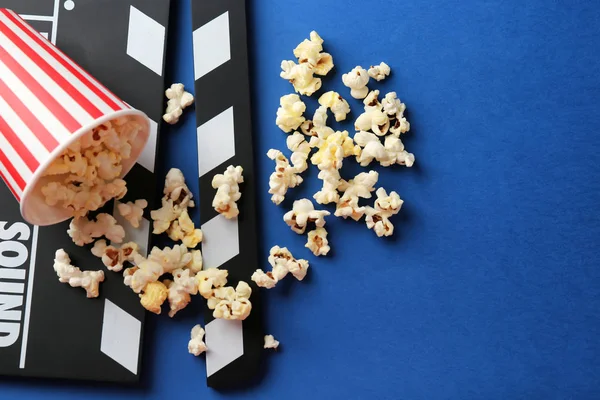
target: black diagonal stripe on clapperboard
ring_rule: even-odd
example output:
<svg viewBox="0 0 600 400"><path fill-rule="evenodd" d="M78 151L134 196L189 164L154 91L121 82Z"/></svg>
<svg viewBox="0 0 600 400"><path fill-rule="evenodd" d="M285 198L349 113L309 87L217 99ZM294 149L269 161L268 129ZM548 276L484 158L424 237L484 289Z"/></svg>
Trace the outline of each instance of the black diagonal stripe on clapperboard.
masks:
<svg viewBox="0 0 600 400"><path fill-rule="evenodd" d="M248 59L245 1L236 0L211 1L192 1L192 22L194 31L227 13L229 19L230 51L230 59L195 81L197 127L201 125L233 106L235 146L235 154L220 165L200 177L200 213L203 226L218 215L211 205L215 192L211 185L212 176L222 172L230 165L241 165L244 170L244 182L241 186L242 197L238 204L240 211L238 219L239 253L218 267L229 270L228 284L235 286L240 279L248 282L253 290L251 300L253 307L251 314L242 324L243 336L243 354L207 377L207 385L217 389L243 385L252 380L260 369L264 333L263 328L260 293L254 282L250 281L251 274L258 268L256 211L256 186L252 137ZM208 325L213 319L211 310L205 312L205 321ZM200 57L205 56L195 43L194 48ZM207 234L205 242L207 246L214 245ZM207 327L206 339L209 344L211 332ZM217 246L229 246L226 241ZM216 137L220 132L213 132ZM207 368L210 361L207 357ZM214 336L220 332L212 332Z"/></svg>
<svg viewBox="0 0 600 400"><path fill-rule="evenodd" d="M22 222L17 203L3 183L0 187L0 374L124 382L138 382L141 362L142 336L145 312L140 306L138 297L123 285L121 275L105 271L107 278L101 286L100 298L87 300L84 291L59 283L52 266L55 250L62 247L70 254L74 264L86 270L105 269L100 261L91 254L88 248L75 247L66 233L68 222L38 229ZM164 56L170 4L169 0L117 0L98 2L75 0L73 10L64 9L64 0L0 0L0 6L12 9L21 15L36 29L52 38L52 29L56 30L56 45L118 96L134 107L144 111L153 121L160 122L163 111L164 73L158 74L127 55L127 40L130 10L134 7L165 28L165 38L162 49ZM139 321L138 360L125 367L101 351L104 313L108 303L115 305L127 316ZM152 166L136 164L127 177L128 194L123 201L147 198L151 209L156 203L156 178ZM15 342L9 345L6 332L17 329L18 333ZM3 310L3 304L18 304L9 311ZM108 205L104 211L112 212L113 205Z"/></svg>

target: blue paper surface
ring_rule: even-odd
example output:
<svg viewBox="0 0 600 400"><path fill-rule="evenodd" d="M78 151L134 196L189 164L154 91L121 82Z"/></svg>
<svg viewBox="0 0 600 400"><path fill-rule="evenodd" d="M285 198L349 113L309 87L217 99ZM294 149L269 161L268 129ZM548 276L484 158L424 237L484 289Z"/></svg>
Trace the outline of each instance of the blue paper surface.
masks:
<svg viewBox="0 0 600 400"><path fill-rule="evenodd" d="M600 218L596 208L600 201L600 66L600 3L592 1L452 1L426 2L257 0L249 3L251 65L261 228L261 251L265 258L271 245L288 246L295 255L311 261L309 276L304 282L286 282L264 294L267 330L282 342L281 351L267 356L267 370L261 382L243 392L219 393L205 387L203 359L190 356L186 350L190 329L201 317L199 302L173 321L165 316L149 318L146 328L145 368L142 388L124 388L65 382L0 380L0 398L43 399L200 399L600 399ZM370 87L396 91L406 104L412 128L404 143L418 158L414 168L378 168L381 186L398 192L406 203L394 222L396 229L393 239L379 239L361 223L330 218L328 222L332 255L316 259L304 248L305 238L292 232L280 219L293 199L312 196L319 186L316 170L311 167L301 188L292 190L282 208L271 204L267 190L273 164L264 154L270 147L284 149L286 136L274 123L279 97L292 91L291 84L278 77L280 60L293 58L293 48L314 29L325 39L325 49L333 55L336 68L324 81L323 88L337 90L349 100L355 119L361 109L341 84L341 74L359 64L364 66L386 61L394 71L388 80ZM179 22L172 25L169 51L175 53L170 78L192 89L193 79L189 0L180 0L174 6ZM175 166L194 177L197 170L193 112L188 112L181 124L162 134L167 150L164 168ZM348 177L361 170L349 160L342 173ZM197 194L197 179L188 179ZM314 110L317 99L311 99L309 109Z"/></svg>

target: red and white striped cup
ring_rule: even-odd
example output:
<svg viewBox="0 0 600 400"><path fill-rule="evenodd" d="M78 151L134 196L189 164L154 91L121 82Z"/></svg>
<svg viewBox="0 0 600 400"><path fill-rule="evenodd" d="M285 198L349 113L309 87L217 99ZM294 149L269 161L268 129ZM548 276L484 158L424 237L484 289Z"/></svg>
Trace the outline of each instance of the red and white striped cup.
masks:
<svg viewBox="0 0 600 400"><path fill-rule="evenodd" d="M137 120L143 127L132 146L131 157L122 163L122 175L126 174L133 166L148 141L150 125L148 117L142 112L132 108L113 94L30 26L13 11L0 8L0 175L19 202L22 218L35 225L49 225L69 219L68 210L47 205L41 192L44 171L65 149L86 133L105 122L121 117L127 117Z"/></svg>

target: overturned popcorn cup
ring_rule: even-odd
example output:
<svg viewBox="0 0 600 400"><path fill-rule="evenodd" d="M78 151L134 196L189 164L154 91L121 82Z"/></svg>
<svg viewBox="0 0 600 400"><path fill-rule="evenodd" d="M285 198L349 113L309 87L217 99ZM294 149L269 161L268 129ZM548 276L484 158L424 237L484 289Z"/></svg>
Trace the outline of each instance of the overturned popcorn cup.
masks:
<svg viewBox="0 0 600 400"><path fill-rule="evenodd" d="M129 172L147 144L150 132L150 121L143 112L133 109L108 90L30 26L13 11L0 8L0 175L19 203L22 216L29 223L42 226L61 222L71 217L71 212L63 207L47 205L40 188L53 179L45 176L45 172L55 159L87 133L106 122L126 118L139 124L140 130L131 144L131 156L122 162L121 178Z"/></svg>

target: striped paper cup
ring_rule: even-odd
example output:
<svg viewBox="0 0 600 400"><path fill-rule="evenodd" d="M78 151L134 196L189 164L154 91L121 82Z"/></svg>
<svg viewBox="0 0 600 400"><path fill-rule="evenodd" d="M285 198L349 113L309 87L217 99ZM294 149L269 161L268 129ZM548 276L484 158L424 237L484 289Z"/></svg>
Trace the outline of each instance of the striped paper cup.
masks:
<svg viewBox="0 0 600 400"><path fill-rule="evenodd" d="M64 150L86 133L105 122L121 117L127 117L138 121L142 127L132 146L131 157L122 163L122 176L132 168L148 140L150 125L148 117L142 112L132 108L112 93L31 27L13 11L0 8L0 175L19 202L22 218L35 225L49 225L64 221L70 217L69 211L60 207L47 206L40 188L52 178L43 176L46 169Z"/></svg>

